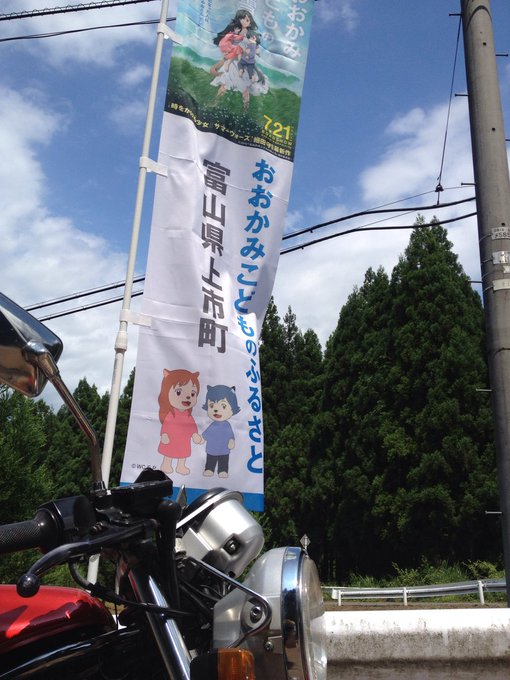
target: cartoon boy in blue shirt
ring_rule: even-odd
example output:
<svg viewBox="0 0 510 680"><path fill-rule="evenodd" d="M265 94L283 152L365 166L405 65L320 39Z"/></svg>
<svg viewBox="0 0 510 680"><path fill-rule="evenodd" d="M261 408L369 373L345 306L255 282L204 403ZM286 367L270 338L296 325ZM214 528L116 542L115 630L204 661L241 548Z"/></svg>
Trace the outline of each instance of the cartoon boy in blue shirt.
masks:
<svg viewBox="0 0 510 680"><path fill-rule="evenodd" d="M235 439L233 430L228 420L240 411L234 387L229 387L225 385L207 386L206 400L203 406L212 422L202 434L202 442L206 441L206 462L203 475L207 477L213 476L216 469L220 478L228 477L230 451L235 447Z"/></svg>

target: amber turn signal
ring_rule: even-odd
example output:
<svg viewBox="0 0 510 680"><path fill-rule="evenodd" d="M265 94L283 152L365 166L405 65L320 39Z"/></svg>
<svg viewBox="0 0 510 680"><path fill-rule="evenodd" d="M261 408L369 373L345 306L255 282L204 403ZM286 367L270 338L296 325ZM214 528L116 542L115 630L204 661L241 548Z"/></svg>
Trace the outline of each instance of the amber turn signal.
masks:
<svg viewBox="0 0 510 680"><path fill-rule="evenodd" d="M193 659L190 666L190 674L191 680L255 680L255 668L253 655L250 651L234 648L222 648L211 652L207 654L198 656Z"/></svg>

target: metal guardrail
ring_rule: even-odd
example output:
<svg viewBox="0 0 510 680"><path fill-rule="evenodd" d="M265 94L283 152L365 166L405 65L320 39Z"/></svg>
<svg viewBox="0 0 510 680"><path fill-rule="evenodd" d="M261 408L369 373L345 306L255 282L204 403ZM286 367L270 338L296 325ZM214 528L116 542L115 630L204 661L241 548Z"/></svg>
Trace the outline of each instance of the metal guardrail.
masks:
<svg viewBox="0 0 510 680"><path fill-rule="evenodd" d="M481 605L485 604L485 593L494 592L506 592L506 581L502 579L484 579L475 581L429 586L375 588L364 588L329 586L323 586L323 592L329 592L332 599L337 601L339 607L346 600L380 599L385 600L389 599L402 600L406 607L410 598L425 598L477 594Z"/></svg>

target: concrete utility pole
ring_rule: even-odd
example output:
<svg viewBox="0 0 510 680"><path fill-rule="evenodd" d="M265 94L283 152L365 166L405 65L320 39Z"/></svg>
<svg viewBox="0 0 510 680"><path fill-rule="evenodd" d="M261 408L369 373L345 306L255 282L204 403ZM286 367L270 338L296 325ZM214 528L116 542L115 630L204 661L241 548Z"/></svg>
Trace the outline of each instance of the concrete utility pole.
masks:
<svg viewBox="0 0 510 680"><path fill-rule="evenodd" d="M504 127L493 37L492 19L489 0L461 0L463 30L477 208L479 240L486 324L487 346L496 446L505 571L507 580L507 602L510 607L510 340L510 185Z"/></svg>

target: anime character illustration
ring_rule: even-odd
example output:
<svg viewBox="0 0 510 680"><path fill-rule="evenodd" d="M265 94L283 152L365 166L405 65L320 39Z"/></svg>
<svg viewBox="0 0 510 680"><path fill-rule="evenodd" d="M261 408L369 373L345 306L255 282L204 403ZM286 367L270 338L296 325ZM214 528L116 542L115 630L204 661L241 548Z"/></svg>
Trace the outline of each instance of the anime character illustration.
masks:
<svg viewBox="0 0 510 680"><path fill-rule="evenodd" d="M159 407L159 419L161 423L160 440L158 451L164 458L160 469L167 474L174 472L174 464L176 464L175 472L187 476L190 472L185 460L191 456L191 440L198 444L202 442L198 429L192 414L192 409L196 405L200 388L197 371L193 373L184 369L170 370L164 369L160 392L158 399Z"/></svg>
<svg viewBox="0 0 510 680"><path fill-rule="evenodd" d="M216 101L228 91L236 91L242 94L244 111L248 109L250 95L257 95L266 94L269 89L267 81L260 69L255 66L255 60L260 40L260 36L257 31L257 25L251 13L245 9L240 9L224 30L218 33L214 41L221 48L221 43L229 35L235 34L236 38L235 44L231 43L232 48L228 54L223 53L223 58L212 67L210 71L214 78L210 84L217 88Z"/></svg>
<svg viewBox="0 0 510 680"><path fill-rule="evenodd" d="M244 39L249 29L256 30L257 25L253 18L252 14L246 9L239 9L236 13L234 17L224 29L217 34L212 42L219 47L223 58L210 69L212 75L217 76L219 67L224 66L227 73L232 60L238 58L242 55L243 49L239 43Z"/></svg>
<svg viewBox="0 0 510 680"><path fill-rule="evenodd" d="M206 461L203 475L207 477L213 476L217 466L219 478L228 478L230 452L235 446L235 439L233 430L228 420L240 411L234 387L223 385L209 386L208 384L204 408L212 422L201 435L201 443L206 442Z"/></svg>
<svg viewBox="0 0 510 680"><path fill-rule="evenodd" d="M222 37L218 45L223 55L223 59L215 64L211 69L211 74L218 75L218 68L223 66L225 71L228 71L231 62L235 59L240 58L243 52L243 49L240 43L244 40L244 35L240 32L243 30L239 27L235 27L234 32L229 32Z"/></svg>
<svg viewBox="0 0 510 680"><path fill-rule="evenodd" d="M259 76L256 69L255 64L256 57L260 51L258 46L260 42L260 37L255 31L249 30L245 42L246 43L242 50L242 54L238 65L240 77L243 75L245 70L247 71L250 81L255 82L258 80Z"/></svg>

